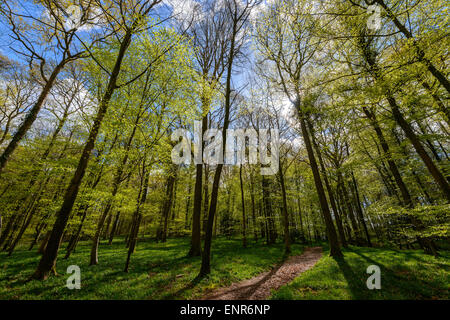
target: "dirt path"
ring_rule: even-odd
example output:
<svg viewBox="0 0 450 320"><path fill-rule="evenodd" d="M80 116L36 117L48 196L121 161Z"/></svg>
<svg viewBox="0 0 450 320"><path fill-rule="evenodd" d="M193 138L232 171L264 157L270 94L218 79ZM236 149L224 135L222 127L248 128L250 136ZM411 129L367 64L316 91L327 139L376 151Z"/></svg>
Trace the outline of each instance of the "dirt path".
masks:
<svg viewBox="0 0 450 320"><path fill-rule="evenodd" d="M313 267L322 255L322 247L314 247L312 248L306 248L302 255L289 257L283 264L279 265L270 271L261 274L251 279L245 280L241 282L232 284L231 286L224 288L220 288L207 295L202 299L207 300L260 300L267 299L270 295L272 289L276 290L282 286L290 282L301 273Z"/></svg>

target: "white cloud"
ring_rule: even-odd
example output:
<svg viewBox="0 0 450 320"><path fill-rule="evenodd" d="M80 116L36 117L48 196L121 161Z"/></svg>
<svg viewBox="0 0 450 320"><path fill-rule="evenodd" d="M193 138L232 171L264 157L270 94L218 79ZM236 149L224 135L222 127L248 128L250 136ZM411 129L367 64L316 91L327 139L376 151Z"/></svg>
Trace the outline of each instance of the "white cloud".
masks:
<svg viewBox="0 0 450 320"><path fill-rule="evenodd" d="M204 14L201 3L195 0L165 0L164 3L169 6L172 11L172 15L178 23L185 27L192 22L196 23L204 19Z"/></svg>

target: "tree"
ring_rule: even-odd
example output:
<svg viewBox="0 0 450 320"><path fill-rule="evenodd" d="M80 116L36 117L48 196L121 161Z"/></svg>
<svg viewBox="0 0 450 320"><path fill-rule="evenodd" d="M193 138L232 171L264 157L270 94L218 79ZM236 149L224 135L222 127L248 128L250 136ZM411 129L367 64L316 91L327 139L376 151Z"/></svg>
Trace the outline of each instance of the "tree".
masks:
<svg viewBox="0 0 450 320"><path fill-rule="evenodd" d="M107 110L112 96L115 90L123 84L118 84L122 63L132 39L133 35L141 31L144 23L146 22L145 17L155 5L160 2L157 0L141 2L138 6L132 6L131 2L129 8L118 8L122 13L121 18L125 22L129 16L132 20L127 24L122 25L115 35L123 37L118 38L119 49L116 56L113 68L109 74L109 78L107 86L99 105L98 111L96 116L86 144L81 155L77 168L68 187L64 196L64 201L58 214L45 251L32 278L41 279L46 279L51 271L55 272L55 266L57 254L62 236L77 195L83 177L103 119ZM125 83L128 84L140 77L142 72Z"/></svg>

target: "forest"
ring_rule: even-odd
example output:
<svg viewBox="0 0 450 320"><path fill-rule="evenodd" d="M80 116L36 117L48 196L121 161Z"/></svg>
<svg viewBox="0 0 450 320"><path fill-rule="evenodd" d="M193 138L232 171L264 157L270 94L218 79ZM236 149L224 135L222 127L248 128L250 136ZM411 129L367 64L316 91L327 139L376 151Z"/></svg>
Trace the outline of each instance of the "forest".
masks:
<svg viewBox="0 0 450 320"><path fill-rule="evenodd" d="M449 3L437 0L0 0L0 300L35 299L253 299L301 300L306 299L387 299L448 300L450 296L450 70ZM72 285L71 274L82 274Z"/></svg>

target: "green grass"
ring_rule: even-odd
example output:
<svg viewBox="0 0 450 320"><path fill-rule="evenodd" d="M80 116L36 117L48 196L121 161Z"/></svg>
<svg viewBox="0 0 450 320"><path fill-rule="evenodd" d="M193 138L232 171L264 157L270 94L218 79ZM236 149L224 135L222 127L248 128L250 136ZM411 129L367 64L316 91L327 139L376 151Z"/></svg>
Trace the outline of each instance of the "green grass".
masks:
<svg viewBox="0 0 450 320"><path fill-rule="evenodd" d="M344 258L338 259L331 258L326 251L314 268L307 271L289 284L282 287L273 295L271 299L340 299L359 299L363 300L374 299L449 299L450 279L450 251L441 251L441 257L437 258L426 255L420 250L405 250L401 251L389 249L351 247L344 251ZM366 273L368 265L378 265L381 270L381 290L369 290L366 285L367 278L371 275Z"/></svg>
<svg viewBox="0 0 450 320"><path fill-rule="evenodd" d="M89 267L90 242L80 242L76 252L67 260L62 259L66 250L61 250L57 263L58 276L52 276L46 281L28 280L35 269L40 257L35 250L29 251L20 248L9 258L4 252L0 253L0 299L184 299L197 298L214 288L228 285L234 282L249 278L269 269L281 261L283 254L283 247L281 243L271 246L249 243L248 248L244 249L241 240L220 238L213 240L211 272L210 276L194 284L193 280L197 276L201 261L200 257L191 258L186 256L189 249L189 239L169 239L165 244L148 241L138 243L137 251L132 256L129 274L123 272L127 252L122 238L115 240L113 245L101 244L99 250L99 265ZM81 290L72 290L66 289L66 281L69 276L66 272L68 265L78 265L81 269ZM293 254L301 254L303 246L293 245Z"/></svg>
<svg viewBox="0 0 450 320"><path fill-rule="evenodd" d="M88 266L90 246L90 242L81 242L76 251L69 260L62 259L66 250L61 250L57 265L58 276L52 276L46 281L28 280L36 267L40 256L34 251L30 251L20 248L9 257L4 253L0 253L0 299L193 299L198 298L215 288L225 286L237 281L250 278L269 269L282 261L283 251L282 243L269 246L252 243L244 250L240 239L217 238L213 243L211 272L210 276L198 282L193 281L197 275L200 267L200 257L191 258L186 256L189 248L189 239L170 239L165 243L157 243L150 241L140 242L136 251L132 256L130 272L125 274L123 270L127 251L122 238L115 240L112 246L101 243L99 253L99 266ZM328 256L327 250L315 267L307 271L293 281L273 294L272 299L449 299L450 269L450 251L441 251L442 256L436 259L424 254L419 250L401 250L352 247L344 250L344 259L334 259ZM65 271L69 265L78 265L81 269L81 290L72 290L66 289L66 281L69 276ZM381 290L369 290L366 286L366 280L370 275L366 273L367 266L377 264L381 269ZM292 245L294 255L300 254L303 250L302 245Z"/></svg>

